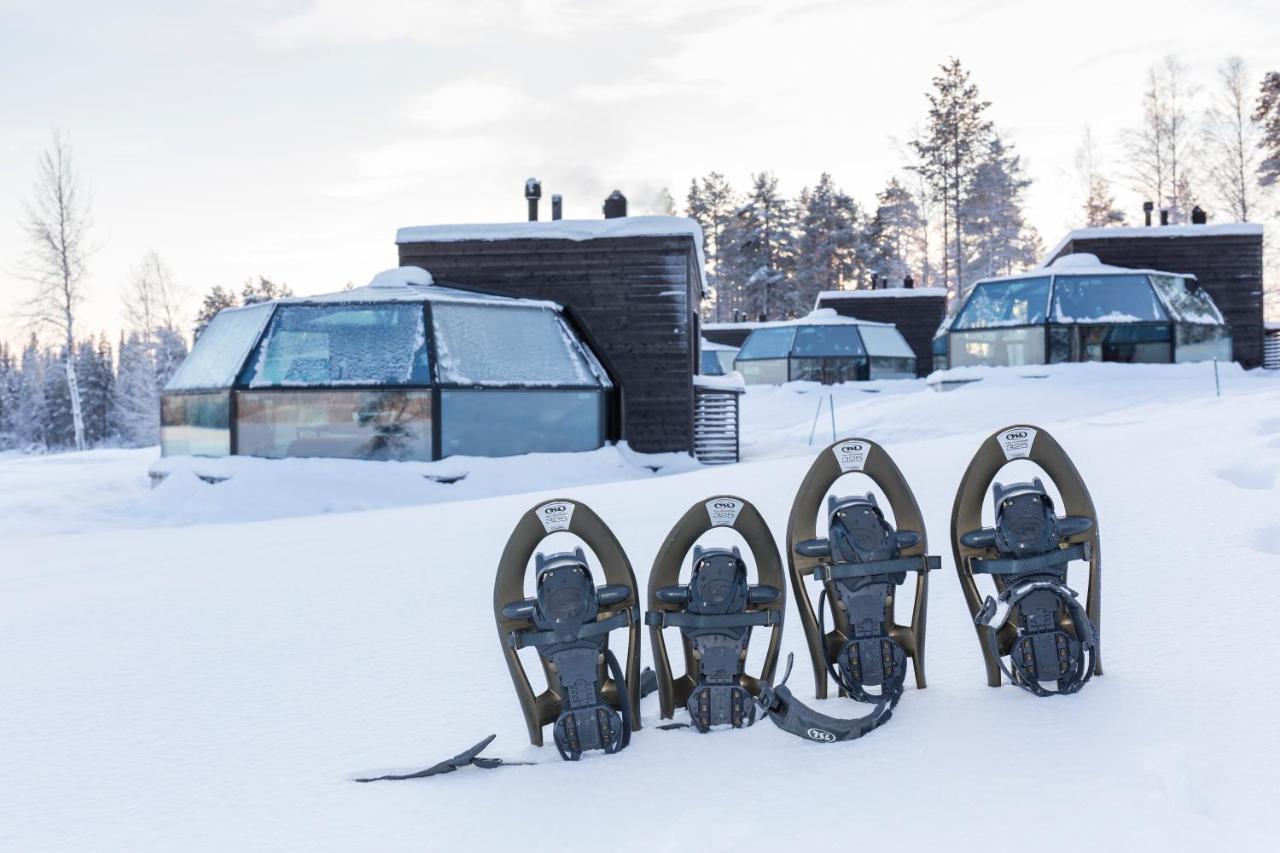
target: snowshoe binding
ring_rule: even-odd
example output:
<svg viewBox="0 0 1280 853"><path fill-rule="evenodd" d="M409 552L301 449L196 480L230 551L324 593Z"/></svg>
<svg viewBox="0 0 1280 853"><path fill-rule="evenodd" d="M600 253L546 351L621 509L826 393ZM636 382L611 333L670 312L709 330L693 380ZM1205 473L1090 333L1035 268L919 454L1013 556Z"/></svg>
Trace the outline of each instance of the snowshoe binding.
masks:
<svg viewBox="0 0 1280 853"><path fill-rule="evenodd" d="M533 745L542 746L544 726L551 723L557 749L564 760L578 760L585 751L598 750L613 754L628 746L633 729L638 728L639 643L638 600L635 576L615 536L589 508L579 503L560 500L539 505L521 518L502 555L495 584L494 603L499 635ZM544 537L561 530L578 535L599 558L607 583L597 586L583 549L547 555L539 553L534 558L535 596L524 598L524 577L529 558ZM547 690L535 696L518 653L521 648L536 648L545 674ZM609 633L623 629L629 633L625 670L609 647Z"/></svg>
<svg viewBox="0 0 1280 853"><path fill-rule="evenodd" d="M693 728L705 733L715 726L749 727L756 719L755 699L763 682L772 678L778 659L785 603L781 563L773 537L756 507L739 497L717 496L690 508L673 528L659 551L650 575L646 621L650 628L662 718L672 718L677 704L687 708ZM735 528L746 540L756 567L758 584L749 583L747 564L738 548L703 548L693 543L714 527ZM744 671L753 627L772 629L761 672L753 676ZM679 628L684 652L685 673L675 676L667 650L663 628ZM679 584L681 568L692 545L692 572L688 584Z"/></svg>
<svg viewBox="0 0 1280 853"><path fill-rule="evenodd" d="M1100 611L1100 546L1096 513L1086 487L1068 456L1046 431L1022 424L999 431L984 443L964 476L952 512L952 538L960 580L980 639L991 687L1001 685L1001 672L1013 683L1038 696L1075 693L1102 670L1098 650ZM1069 514L1060 517L1041 479L1007 485L992 481L1002 467L1019 458L1039 464L1057 486ZM1086 607L1068 584L1068 563L1078 560L1089 563L1089 590ZM981 502L988 485L992 488L994 527L981 526ZM998 595L980 598L975 575L990 575Z"/></svg>

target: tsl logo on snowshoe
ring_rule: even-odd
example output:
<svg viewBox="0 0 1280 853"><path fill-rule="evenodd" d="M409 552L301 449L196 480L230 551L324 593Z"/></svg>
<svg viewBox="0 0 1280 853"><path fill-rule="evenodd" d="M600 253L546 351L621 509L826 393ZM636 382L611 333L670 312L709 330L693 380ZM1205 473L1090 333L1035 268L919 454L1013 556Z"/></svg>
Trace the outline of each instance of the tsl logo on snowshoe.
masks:
<svg viewBox="0 0 1280 853"><path fill-rule="evenodd" d="M865 467L870 447L866 442L858 441L850 441L839 444L832 448L842 472L862 471Z"/></svg>
<svg viewBox="0 0 1280 853"><path fill-rule="evenodd" d="M806 732L807 736L812 740L826 743L835 742L836 736L830 732L816 728L809 728Z"/></svg>
<svg viewBox="0 0 1280 853"><path fill-rule="evenodd" d="M742 508L742 501L726 498L710 500L705 504L712 526L733 526L736 522Z"/></svg>
<svg viewBox="0 0 1280 853"><path fill-rule="evenodd" d="M1026 458L1030 456L1032 445L1037 434L1037 430L1030 428L1019 428L1006 431L1000 434L998 439L1007 460Z"/></svg>
<svg viewBox="0 0 1280 853"><path fill-rule="evenodd" d="M566 530L570 527L575 504L568 502L556 502L544 505L538 508L536 513L544 528L547 533Z"/></svg>

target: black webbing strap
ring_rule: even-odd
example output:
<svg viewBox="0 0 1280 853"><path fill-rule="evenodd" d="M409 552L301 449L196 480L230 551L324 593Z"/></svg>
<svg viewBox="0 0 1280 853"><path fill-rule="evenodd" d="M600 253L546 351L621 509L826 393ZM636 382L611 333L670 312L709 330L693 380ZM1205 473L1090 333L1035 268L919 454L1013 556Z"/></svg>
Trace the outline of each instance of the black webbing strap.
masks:
<svg viewBox="0 0 1280 853"><path fill-rule="evenodd" d="M1080 690L1092 677L1095 663L1095 639L1093 626L1084 607L1080 604L1074 591L1060 584L1045 580L1035 580L1004 590L998 598L1007 605L1004 615L993 626L992 622L997 610L996 600L988 596L974 622L985 629L985 642L990 654L1010 681L1037 696L1068 695ZM1029 595L1040 590L1050 590L1066 604L1081 651L1076 677L1057 690L1044 689L1037 680L1017 677L1005 663L998 649L998 632L1014 608Z"/></svg>
<svg viewBox="0 0 1280 853"><path fill-rule="evenodd" d="M906 670L904 666L897 676L883 684L881 694L877 695L869 693L860 685L843 678L829 652L826 642L825 615L828 593L825 587L820 594L819 609L819 633L824 661L829 675L844 691L849 697L858 701L871 703L883 701L891 701L895 704L900 696L905 683ZM858 641L879 641L887 639L895 643L887 634L870 637L854 637Z"/></svg>
<svg viewBox="0 0 1280 853"><path fill-rule="evenodd" d="M972 558L969 563L973 574L983 573L995 575L1011 575L1035 572L1056 567L1077 559L1084 560L1089 559L1089 549L1087 544L1081 543L1041 555L1018 558L1002 558L992 559Z"/></svg>
<svg viewBox="0 0 1280 853"><path fill-rule="evenodd" d="M495 739L496 735L490 735L479 743L467 750L451 758L418 772L400 775L392 774L375 777L354 779L354 781L365 783L384 780L407 780L434 776L452 772L466 766L470 765L485 769L493 769L500 766L524 766L532 764L531 762L510 762L495 758L483 758L478 755Z"/></svg>
<svg viewBox="0 0 1280 853"><path fill-rule="evenodd" d="M786 672L781 683L775 687L762 681L757 701L768 717L780 728L794 735L819 743L827 743L857 739L867 734L888 721L901 693L881 702L867 715L851 719L840 719L817 712L796 699L785 685L794 657L789 654Z"/></svg>
<svg viewBox="0 0 1280 853"><path fill-rule="evenodd" d="M508 644L515 649L544 646L592 638L606 634L618 628L630 625L636 621L636 608L628 607L611 617L583 625L572 640L566 641L560 638L556 632L531 630L510 632L508 636Z"/></svg>
<svg viewBox="0 0 1280 853"><path fill-rule="evenodd" d="M926 572L940 569L940 557L923 555L907 557L858 563L838 563L830 565L822 564L816 567L813 574L814 578L820 581L853 579L875 575L894 574L909 572Z"/></svg>
<svg viewBox="0 0 1280 853"><path fill-rule="evenodd" d="M619 709L622 719L622 735L618 747L619 751L629 745L632 732L631 722L632 716L629 693L622 668L613 652L606 648L604 654L607 667L611 676L614 681L619 703Z"/></svg>
<svg viewBox="0 0 1280 853"><path fill-rule="evenodd" d="M692 614L685 611L648 611L645 615L646 625L662 628L671 627L686 629L704 629L773 626L781 624L782 618L781 612L771 609L761 611L716 615Z"/></svg>

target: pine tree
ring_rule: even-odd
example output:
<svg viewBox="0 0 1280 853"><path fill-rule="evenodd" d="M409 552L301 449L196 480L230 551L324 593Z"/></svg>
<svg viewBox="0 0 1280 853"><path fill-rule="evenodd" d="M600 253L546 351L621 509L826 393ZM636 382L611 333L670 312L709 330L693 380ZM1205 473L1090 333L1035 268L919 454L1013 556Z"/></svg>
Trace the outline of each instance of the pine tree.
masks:
<svg viewBox="0 0 1280 853"><path fill-rule="evenodd" d="M891 178L885 188L877 195L877 206L868 227L867 243L871 258L871 271L891 286L901 286L919 261L921 286L926 286L923 260L920 256L925 227L919 206L911 192L895 178Z"/></svg>
<svg viewBox="0 0 1280 853"><path fill-rule="evenodd" d="M777 179L771 172L762 172L752 177L752 189L744 203L736 212L724 235L725 246L721 253L722 273L740 293L741 310L748 315L768 318L784 316L788 300L786 296L795 261L794 212L792 204L778 193Z"/></svg>
<svg viewBox="0 0 1280 853"><path fill-rule="evenodd" d="M119 344L118 369L113 400L114 421L119 431L121 440L126 446L137 447L149 446L158 442L159 426L159 398L156 367L151 350L135 331Z"/></svg>
<svg viewBox="0 0 1280 853"><path fill-rule="evenodd" d="M732 189L722 174L712 171L700 180L693 179L686 200L686 215L698 222L703 234L707 284L712 293L711 305L707 306L708 315L716 321L725 321L731 318L738 307L736 293L728 280L721 281L720 260L723 237L738 206Z"/></svg>
<svg viewBox="0 0 1280 853"><path fill-rule="evenodd" d="M1085 188L1085 199L1083 203L1084 222L1086 227L1102 227L1123 225L1125 221L1125 213L1117 208L1110 180L1105 176L1097 147L1089 127L1086 126L1083 132L1081 144L1076 154L1075 163L1077 171Z"/></svg>
<svg viewBox="0 0 1280 853"><path fill-rule="evenodd" d="M1035 257L1027 257L1026 226L1021 207L1023 195L1030 182L1023 175L1020 157L996 135L988 143L986 155L973 174L965 195L964 218L970 224L969 237L966 243L968 253L965 277L961 283L966 286L981 278L1009 274L1035 263Z"/></svg>
<svg viewBox="0 0 1280 853"><path fill-rule="evenodd" d="M853 284L861 265L860 257L865 238L859 209L853 199L835 186L830 175L824 172L815 186L802 191L799 201L797 250L795 264L794 284L783 304L787 313L795 315L806 313L814 307L819 292L840 289Z"/></svg>
<svg viewBox="0 0 1280 853"><path fill-rule="evenodd" d="M925 178L931 189L943 202L943 224L944 244L942 276L945 287L964 280L965 193L984 155L992 130L992 122L984 116L991 103L980 98L979 91L957 58L941 66L941 74L933 78L933 91L927 93L930 107L927 125L924 135L910 142L918 161L911 168Z"/></svg>
<svg viewBox="0 0 1280 853"><path fill-rule="evenodd" d="M33 333L24 348L19 369L13 418L13 434L15 446L26 451L47 449L46 430L48 416L45 394L44 356Z"/></svg>
<svg viewBox="0 0 1280 853"><path fill-rule="evenodd" d="M1264 186L1272 186L1280 182L1280 72L1272 71L1267 73L1261 85L1253 119L1261 126L1262 134L1259 144L1262 154L1258 169L1260 183Z"/></svg>
<svg viewBox="0 0 1280 853"><path fill-rule="evenodd" d="M83 423L80 424L80 442L77 444L76 414L73 410L71 393L60 366L70 362L74 365L74 359L69 360L61 349L49 348L40 354L43 365L41 373L44 379L45 422L43 428L45 443L49 449L63 450L70 449L84 449Z"/></svg>
<svg viewBox="0 0 1280 853"><path fill-rule="evenodd" d="M18 384L20 380L19 367L9 346L0 340L0 450L11 449L17 445L15 430L18 390Z"/></svg>
<svg viewBox="0 0 1280 853"><path fill-rule="evenodd" d="M292 296L293 292L287 284L278 284L262 276L258 276L256 283L251 279L246 281L241 290L241 301L244 306Z"/></svg>
<svg viewBox="0 0 1280 853"><path fill-rule="evenodd" d="M239 304L236 295L230 290L219 285L214 287L204 296L201 307L197 314L193 335L193 340L198 339L214 316L223 308L234 307Z"/></svg>

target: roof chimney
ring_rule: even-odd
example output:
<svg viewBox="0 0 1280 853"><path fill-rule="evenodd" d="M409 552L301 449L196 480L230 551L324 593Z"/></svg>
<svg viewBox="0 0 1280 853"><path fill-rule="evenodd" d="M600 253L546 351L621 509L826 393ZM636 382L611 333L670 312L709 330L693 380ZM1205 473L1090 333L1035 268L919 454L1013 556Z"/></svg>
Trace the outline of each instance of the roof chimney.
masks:
<svg viewBox="0 0 1280 853"><path fill-rule="evenodd" d="M562 196L559 194L553 194L551 203L552 205L552 212L551 217L553 221L562 219Z"/></svg>
<svg viewBox="0 0 1280 853"><path fill-rule="evenodd" d="M1149 228L1152 224L1152 215L1154 208L1154 203L1150 201L1144 202L1142 207L1144 212L1145 226Z"/></svg>
<svg viewBox="0 0 1280 853"><path fill-rule="evenodd" d="M533 222L538 220L538 210L539 200L541 196L541 185L538 179L531 177L526 180L525 185L525 196L528 202L528 221Z"/></svg>
<svg viewBox="0 0 1280 853"><path fill-rule="evenodd" d="M905 289L910 289L914 288L914 278L909 274L905 276L902 287Z"/></svg>
<svg viewBox="0 0 1280 853"><path fill-rule="evenodd" d="M603 213L605 219L622 218L627 217L627 198L618 190L614 190L606 199L603 205Z"/></svg>
<svg viewBox="0 0 1280 853"><path fill-rule="evenodd" d="M1193 225L1203 225L1207 224L1207 213L1198 205L1193 208L1191 215L1191 221Z"/></svg>
<svg viewBox="0 0 1280 853"><path fill-rule="evenodd" d="M1170 211L1167 209L1161 209L1160 214L1160 226L1169 226L1169 221Z"/></svg>

